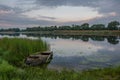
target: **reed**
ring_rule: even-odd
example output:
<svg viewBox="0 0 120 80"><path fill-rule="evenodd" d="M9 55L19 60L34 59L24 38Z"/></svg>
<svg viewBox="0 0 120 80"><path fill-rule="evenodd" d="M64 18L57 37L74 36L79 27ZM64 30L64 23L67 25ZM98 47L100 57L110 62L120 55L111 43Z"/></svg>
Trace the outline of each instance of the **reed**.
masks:
<svg viewBox="0 0 120 80"><path fill-rule="evenodd" d="M20 65L23 64L23 60L29 55L39 51L44 51L48 49L48 44L47 46L46 42L42 41L41 39L37 40L28 39L20 38L2 38L4 39L0 39L0 53L3 59L7 61L11 64L18 66L22 66Z"/></svg>

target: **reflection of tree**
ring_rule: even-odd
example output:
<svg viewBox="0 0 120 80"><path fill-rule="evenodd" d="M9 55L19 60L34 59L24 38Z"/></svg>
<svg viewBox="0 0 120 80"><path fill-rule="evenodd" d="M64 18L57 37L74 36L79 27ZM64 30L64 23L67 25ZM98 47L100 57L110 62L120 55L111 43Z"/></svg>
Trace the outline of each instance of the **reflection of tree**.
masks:
<svg viewBox="0 0 120 80"><path fill-rule="evenodd" d="M14 36L20 36L20 33L0 33L0 35L5 36L3 35Z"/></svg>
<svg viewBox="0 0 120 80"><path fill-rule="evenodd" d="M118 44L120 42L118 41L116 36L109 36L108 38L107 36L107 41L112 44Z"/></svg>
<svg viewBox="0 0 120 80"><path fill-rule="evenodd" d="M27 36L40 37L49 37L53 39L56 39L58 37L59 38L66 39L70 39L70 38L74 40L76 40L80 39L84 41L89 41L89 37L90 38L94 41L104 41L105 39L106 37L108 41L108 42L112 44L117 44L120 42L118 41L116 36L107 36L109 37L105 36L97 36L83 35L56 35L48 34L44 34L40 35L39 33L39 35L35 34L37 35L33 34L26 34Z"/></svg>
<svg viewBox="0 0 120 80"><path fill-rule="evenodd" d="M89 41L89 38L93 40L94 41L104 41L106 37L107 39L107 41L112 44L118 44L119 42L117 39L119 38L116 36L99 36L91 35L93 36L89 35L60 35L50 34L46 34L32 33L23 33L23 35L26 35L28 37L38 37L38 38L42 37L54 39L60 38L65 39L70 39L77 40L81 39L83 41ZM19 34L0 34L1 35L15 36L19 36L21 34L17 33Z"/></svg>
<svg viewBox="0 0 120 80"><path fill-rule="evenodd" d="M74 40L82 39L81 38L81 36L77 35L73 35L70 37Z"/></svg>
<svg viewBox="0 0 120 80"><path fill-rule="evenodd" d="M68 35L59 35L59 38L68 39L70 39L72 37Z"/></svg>
<svg viewBox="0 0 120 80"><path fill-rule="evenodd" d="M103 36L91 36L91 39L95 41L104 41L105 37Z"/></svg>
<svg viewBox="0 0 120 80"><path fill-rule="evenodd" d="M85 41L89 41L89 36L83 36L82 35L81 40Z"/></svg>

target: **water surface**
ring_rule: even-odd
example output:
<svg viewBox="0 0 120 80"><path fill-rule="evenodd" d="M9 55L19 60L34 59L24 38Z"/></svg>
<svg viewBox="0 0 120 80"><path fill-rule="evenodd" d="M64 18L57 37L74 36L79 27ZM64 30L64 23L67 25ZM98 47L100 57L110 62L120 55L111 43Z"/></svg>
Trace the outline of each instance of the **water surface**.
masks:
<svg viewBox="0 0 120 80"><path fill-rule="evenodd" d="M48 64L47 68L52 69L60 70L65 68L67 69L80 70L93 69L97 68L112 67L120 65L120 45L119 40L120 42L120 37L118 36L80 36L82 35L76 36L74 35L70 36L56 35L49 35L27 34L28 35L22 34L18 34L14 35L12 34L8 35L9 34L5 35L0 35L0 38L5 37L12 37L10 38L16 37L21 38L38 39L40 38L45 41L49 44L51 49L53 52L54 53L53 58L49 64Z"/></svg>

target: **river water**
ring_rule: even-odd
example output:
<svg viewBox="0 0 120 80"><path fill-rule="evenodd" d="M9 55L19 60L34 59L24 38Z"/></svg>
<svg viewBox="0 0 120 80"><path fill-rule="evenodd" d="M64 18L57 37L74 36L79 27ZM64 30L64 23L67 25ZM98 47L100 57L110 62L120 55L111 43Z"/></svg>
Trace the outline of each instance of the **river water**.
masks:
<svg viewBox="0 0 120 80"><path fill-rule="evenodd" d="M7 37L13 38L14 37L22 38L37 39L41 38L43 40L47 42L50 46L51 51L53 51L53 58L49 64L47 66L48 69L52 69L59 70L64 69L79 70L94 69L99 68L110 67L119 66L120 64L120 45L119 40L120 42L120 36L84 36L78 35L80 36L71 35L73 36L57 35L48 35L30 34L10 34L8 35L0 34L0 38Z"/></svg>

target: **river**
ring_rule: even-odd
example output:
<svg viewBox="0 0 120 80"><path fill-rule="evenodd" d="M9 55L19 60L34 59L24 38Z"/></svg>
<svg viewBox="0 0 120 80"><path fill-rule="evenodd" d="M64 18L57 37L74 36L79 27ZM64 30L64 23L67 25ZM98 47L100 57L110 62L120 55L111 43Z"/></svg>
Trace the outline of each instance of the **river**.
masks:
<svg viewBox="0 0 120 80"><path fill-rule="evenodd" d="M120 36L89 36L85 35L83 36L79 35L75 36L75 35L70 36L64 35L48 35L30 34L0 34L0 38L7 37L13 38L15 37L22 38L37 39L41 39L47 42L50 46L50 50L53 51L53 58L49 64L47 66L48 69L62 70L63 69L77 70L81 70L94 69L99 68L110 67L119 66L120 64Z"/></svg>

